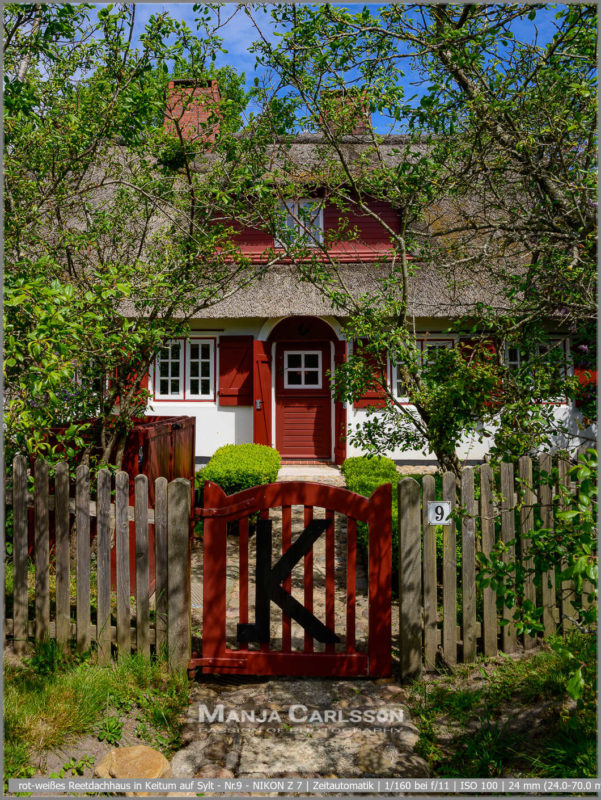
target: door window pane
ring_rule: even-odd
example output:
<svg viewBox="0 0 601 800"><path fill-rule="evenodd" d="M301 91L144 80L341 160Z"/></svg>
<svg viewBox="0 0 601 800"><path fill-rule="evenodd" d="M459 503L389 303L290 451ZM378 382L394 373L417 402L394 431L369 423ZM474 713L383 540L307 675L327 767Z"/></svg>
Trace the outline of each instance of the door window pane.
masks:
<svg viewBox="0 0 601 800"><path fill-rule="evenodd" d="M307 352L285 352L284 357L284 388L291 388L295 387L304 388L321 388L321 353L318 351L309 351Z"/></svg>

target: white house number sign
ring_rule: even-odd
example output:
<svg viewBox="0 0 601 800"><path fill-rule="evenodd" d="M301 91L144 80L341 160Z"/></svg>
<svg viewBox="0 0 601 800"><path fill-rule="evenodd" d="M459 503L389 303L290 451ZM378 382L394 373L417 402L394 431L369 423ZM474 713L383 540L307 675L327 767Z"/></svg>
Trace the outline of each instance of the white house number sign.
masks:
<svg viewBox="0 0 601 800"><path fill-rule="evenodd" d="M428 501L428 523L431 525L451 525L453 520L450 518L451 510L451 503L448 501Z"/></svg>

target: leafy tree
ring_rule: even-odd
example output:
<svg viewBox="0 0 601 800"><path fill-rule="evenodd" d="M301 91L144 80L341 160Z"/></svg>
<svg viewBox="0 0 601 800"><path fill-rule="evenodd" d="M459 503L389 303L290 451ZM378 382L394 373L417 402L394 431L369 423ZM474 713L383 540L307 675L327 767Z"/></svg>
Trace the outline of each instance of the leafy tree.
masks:
<svg viewBox="0 0 601 800"><path fill-rule="evenodd" d="M549 325L572 333L583 331L592 350L596 323L595 83L596 8L582 5L560 8L554 17L555 32L547 43L517 33L551 15L547 7L474 5L452 6L392 5L353 12L345 8L278 5L274 9L248 8L259 35L254 46L260 67L271 72L271 87L277 87L277 102L264 92L282 165L279 188L281 199L317 190L342 211L339 229L309 248L304 240L311 227L299 214L297 222L305 237L284 240L304 279L318 286L342 314L349 316L348 338L369 337L369 341L336 376L343 397L357 398L371 380L388 393L387 411L373 415L356 437L362 445L380 452L397 445L432 449L443 467L458 470L457 446L464 434L495 436L497 450L518 453L543 444L560 428L550 405L537 402L540 398L575 395L577 383L561 373L559 349L550 346ZM446 283L457 329L471 334L469 359L447 354L426 364L414 343L409 287L413 280L417 293L424 274ZM371 273L373 292L360 296L352 289L348 272L329 249L337 239L358 239L344 214L351 208L383 225L390 239L390 256L379 259ZM285 119L322 138L315 145L310 180L304 169L295 168L289 139L278 135ZM387 353L397 367L413 409L409 410L385 387ZM511 371L502 359L506 345L513 345L529 355L529 364ZM365 108L389 123L394 139L379 135L365 121ZM383 201L398 214L398 226L392 227L373 201ZM400 79L410 73L422 92L408 98ZM478 302L464 289L476 285ZM267 35L271 25L279 37Z"/></svg>
<svg viewBox="0 0 601 800"><path fill-rule="evenodd" d="M147 396L141 382L163 341L186 331L188 321L202 309L234 293L268 269L269 262L255 267L242 255L236 238L240 225L255 225L260 208L263 165L243 156L242 114L246 101L242 78L228 68L216 69L213 59L222 42L213 30L209 9L200 9L199 36L164 12L152 15L136 49L132 44L136 5L104 6L40 5L5 5L5 261L6 427L8 456L17 451L49 456L63 449L84 459L119 465L131 421L145 408ZM195 88L216 79L222 97L217 103L207 99L207 118L191 136L180 113L189 100L172 109L172 123L163 126L168 82L174 76L185 76ZM68 427L65 436L49 433L57 424Z"/></svg>

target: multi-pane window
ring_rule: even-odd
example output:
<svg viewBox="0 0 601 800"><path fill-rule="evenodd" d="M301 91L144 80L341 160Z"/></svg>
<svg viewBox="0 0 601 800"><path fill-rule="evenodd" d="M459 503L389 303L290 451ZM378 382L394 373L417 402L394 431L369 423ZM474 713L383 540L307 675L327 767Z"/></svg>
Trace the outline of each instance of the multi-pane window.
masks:
<svg viewBox="0 0 601 800"><path fill-rule="evenodd" d="M309 246L316 246L323 241L323 211L322 202L317 198L305 198L296 200L287 200L279 204L283 219L282 223L284 227L280 234L280 238L276 240L276 246L282 246L290 240L294 241L297 236Z"/></svg>
<svg viewBox="0 0 601 800"><path fill-rule="evenodd" d="M440 349L449 349L453 347L453 340L448 339L432 340L420 340L416 340L416 349L419 354L420 362L423 364L425 360L434 358ZM393 388L395 389L397 398L404 398L408 396L407 388L404 384L397 365L393 365L392 375L393 379Z"/></svg>
<svg viewBox="0 0 601 800"><path fill-rule="evenodd" d="M284 353L284 388L321 388L321 351L292 352L288 351Z"/></svg>
<svg viewBox="0 0 601 800"><path fill-rule="evenodd" d="M190 340L188 343L188 369L187 396L191 398L207 397L212 396L213 374L213 351L212 342L204 342L197 340Z"/></svg>
<svg viewBox="0 0 601 800"><path fill-rule="evenodd" d="M519 346L507 344L505 348L505 364L511 368L517 369L529 362L533 365L535 369L543 367L547 369L551 366L557 366L563 378L566 374L567 366L565 358L565 340L555 336L555 338L551 338L545 343L536 343L529 353L520 350ZM550 358L545 358L548 354Z"/></svg>
<svg viewBox="0 0 601 800"><path fill-rule="evenodd" d="M161 349L155 363L154 372L154 394L157 399L184 400L189 399L212 399L214 395L214 341L191 338L187 341L177 340L166 343Z"/></svg>
<svg viewBox="0 0 601 800"><path fill-rule="evenodd" d="M183 341L173 341L162 347L157 358L156 368L157 374L155 378L155 393L157 397L163 397L173 399L183 399Z"/></svg>

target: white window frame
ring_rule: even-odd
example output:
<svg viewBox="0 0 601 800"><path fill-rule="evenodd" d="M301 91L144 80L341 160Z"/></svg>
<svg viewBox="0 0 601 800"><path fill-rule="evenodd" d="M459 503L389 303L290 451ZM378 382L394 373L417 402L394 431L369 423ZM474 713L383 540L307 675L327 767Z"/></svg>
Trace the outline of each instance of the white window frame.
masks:
<svg viewBox="0 0 601 800"><path fill-rule="evenodd" d="M185 385L186 399L197 400L209 400L214 398L215 392L215 359L214 340L198 337L189 337L186 342L186 361L185 368L186 380ZM209 348L209 392L194 394L190 390L192 378L191 371L191 348L192 344L197 344L201 347L206 344ZM199 388L202 388L202 381L208 379L199 374L198 378L199 382ZM200 365L207 360L200 358L199 361Z"/></svg>
<svg viewBox="0 0 601 800"><path fill-rule="evenodd" d="M168 347L170 352L168 362L170 364L175 363L175 359L173 359L171 349L174 344L179 344L180 349L179 364L179 381L180 391L176 394L170 392L166 394L162 393L160 387L161 378L160 371L160 364L162 360L160 352L156 357L154 362L153 379L154 397L158 400L168 400L175 401L184 399L185 371L185 339L179 339L169 340L162 345L161 350ZM172 379L170 366L168 378L162 378L169 381L169 388L171 388Z"/></svg>
<svg viewBox="0 0 601 800"><path fill-rule="evenodd" d="M279 202L280 211L286 215L286 220L285 225L293 230L300 236L305 236L305 244L310 247L317 247L324 242L324 213L323 202L321 198L316 198L304 197L296 199L289 199ZM312 204L317 206L317 213L315 217L317 232L314 227L306 231L300 218L299 209L306 204ZM285 243L281 242L276 235L275 242L275 247L284 247Z"/></svg>
<svg viewBox="0 0 601 800"><path fill-rule="evenodd" d="M191 336L187 338L179 338L165 342L162 347L170 347L176 343L180 343L180 356L179 360L180 370L180 393L163 394L160 390L160 353L155 359L152 366L151 375L154 399L162 402L215 401L215 340L212 338ZM190 388L191 382L190 368L191 358L191 344L208 345L210 349L209 361L210 369L210 379L209 393L191 394ZM170 375L169 381L173 380ZM199 377L199 382L203 379Z"/></svg>
<svg viewBox="0 0 601 800"><path fill-rule="evenodd" d="M288 350L284 352L284 388L297 390L315 390L322 389L322 352L319 350ZM317 371L319 382L316 384L304 384L305 371L313 372ZM287 366L288 355L301 355L301 366L292 368ZM301 372L301 384L288 384L288 371L298 372ZM318 366L309 368L305 367L305 355L317 355L318 359Z"/></svg>
<svg viewBox="0 0 601 800"><path fill-rule="evenodd" d="M441 348L450 349L454 348L456 343L455 339L449 338L434 338L430 339L424 338L416 338L416 347L420 352L420 362L423 363L423 358L424 354L430 347L435 348ZM397 365L390 361L393 395L397 401L409 404L409 397L398 392L399 377L398 372Z"/></svg>
<svg viewBox="0 0 601 800"><path fill-rule="evenodd" d="M557 336L548 336L548 345L543 343L535 343L536 355L538 357L542 355L541 348L546 346L550 350L560 346L563 353L564 363L562 369L564 378L570 374L570 366L568 362L567 337ZM521 354L519 346L512 345L505 343L504 361L507 366L519 368L529 360ZM517 361L509 359L509 348L516 349L518 357Z"/></svg>

